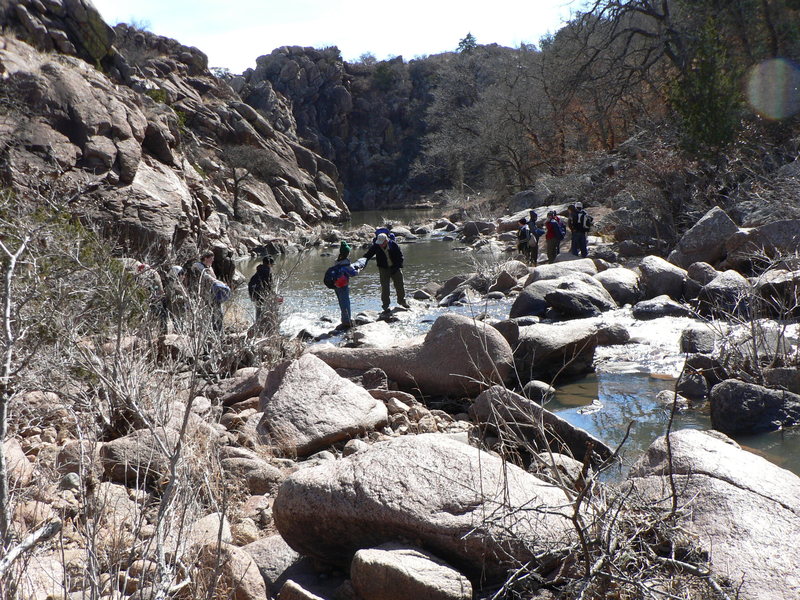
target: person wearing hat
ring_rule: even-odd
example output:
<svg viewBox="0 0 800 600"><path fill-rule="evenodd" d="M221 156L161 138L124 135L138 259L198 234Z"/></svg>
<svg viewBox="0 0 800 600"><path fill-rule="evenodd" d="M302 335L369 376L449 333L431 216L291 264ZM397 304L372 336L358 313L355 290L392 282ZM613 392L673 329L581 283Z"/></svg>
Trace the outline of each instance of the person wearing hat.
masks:
<svg viewBox="0 0 800 600"><path fill-rule="evenodd" d="M570 227L572 231L572 245L571 250L574 255L579 255L584 258L588 257L587 236L589 229L587 222L587 214L583 207L582 202L575 202L574 206L575 210L570 220Z"/></svg>
<svg viewBox="0 0 800 600"><path fill-rule="evenodd" d="M379 272L381 291L382 306L384 313L388 313L390 306L390 281L393 283L397 298L397 304L405 308L409 308L405 298L404 282L402 272L404 257L399 245L385 233L379 233L373 243L362 258L368 260L375 257Z"/></svg>
<svg viewBox="0 0 800 600"><path fill-rule="evenodd" d="M340 330L352 328L353 324L351 316L351 308L349 292L349 282L350 278L357 275L366 264L366 259L360 259L354 263L350 263L349 256L352 247L343 239L340 244L339 254L334 265L337 269L334 291L336 293L341 315L341 324L336 328Z"/></svg>

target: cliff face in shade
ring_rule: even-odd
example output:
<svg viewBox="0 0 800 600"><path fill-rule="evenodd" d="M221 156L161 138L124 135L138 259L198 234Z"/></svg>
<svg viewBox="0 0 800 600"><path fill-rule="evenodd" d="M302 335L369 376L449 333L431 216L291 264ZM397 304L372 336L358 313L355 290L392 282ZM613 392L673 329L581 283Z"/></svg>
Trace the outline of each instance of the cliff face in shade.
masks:
<svg viewBox="0 0 800 600"><path fill-rule="evenodd" d="M426 130L425 118L440 61L435 57L404 62L402 57L370 64L354 64L343 62L336 47L319 50L294 46L279 48L257 59L257 68L247 70L235 86L245 101L258 110L269 112L275 107L275 98L290 98L294 122L287 132L305 145L334 163L341 175L347 204L353 210L408 203L408 198L433 191L444 182L411 175L411 165L420 153L420 142Z"/></svg>

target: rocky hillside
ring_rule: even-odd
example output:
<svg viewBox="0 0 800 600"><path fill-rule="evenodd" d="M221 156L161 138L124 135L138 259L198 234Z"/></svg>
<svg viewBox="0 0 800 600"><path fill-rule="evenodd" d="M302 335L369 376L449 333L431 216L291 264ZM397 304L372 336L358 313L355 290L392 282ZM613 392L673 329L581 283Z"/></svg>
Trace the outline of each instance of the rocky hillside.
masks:
<svg viewBox="0 0 800 600"><path fill-rule="evenodd" d="M76 194L74 211L104 226L129 246L171 248L180 254L193 255L201 246L213 246L221 257L233 250L240 254L269 245L278 246L293 232L303 232L322 220L337 220L349 214L341 196L338 172L331 162L302 146L285 125L294 119L280 100L269 112L258 111L244 103L229 85L211 74L204 53L174 41L120 25L115 30L106 25L88 0L54 1L23 0L4 7L0 15L0 74L3 79L0 107L0 175L3 185L23 195L41 191L41 183L57 178Z"/></svg>
<svg viewBox="0 0 800 600"><path fill-rule="evenodd" d="M344 184L346 203L353 209L366 209L407 202L409 196L434 189L443 182L426 179L413 179L410 174L413 161L418 157L425 128L425 112L431 101L430 92L434 84L440 57L404 62L402 57L373 64L344 62L335 46L321 50L298 47L282 47L258 58L256 68L248 70L232 83L245 101L257 110L272 112L279 97L290 97L296 129L287 124L284 131L336 164Z"/></svg>

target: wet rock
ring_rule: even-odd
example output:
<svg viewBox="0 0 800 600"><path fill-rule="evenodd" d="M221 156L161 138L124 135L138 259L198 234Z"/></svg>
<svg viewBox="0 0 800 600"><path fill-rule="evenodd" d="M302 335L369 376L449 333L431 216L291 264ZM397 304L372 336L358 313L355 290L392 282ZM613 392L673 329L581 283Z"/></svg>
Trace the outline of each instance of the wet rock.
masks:
<svg viewBox="0 0 800 600"><path fill-rule="evenodd" d="M616 267L600 272L594 277L599 281L614 300L620 306L627 304L634 304L641 299L642 293L639 284L639 274L633 270L620 267Z"/></svg>
<svg viewBox="0 0 800 600"><path fill-rule="evenodd" d="M733 379L729 379L713 387L710 394L711 421L714 428L729 435L744 434L775 430L800 423L800 396L784 390L776 390Z"/></svg>
<svg viewBox="0 0 800 600"><path fill-rule="evenodd" d="M710 557L712 573L735 584L740 597L755 600L790 600L800 596L800 556L796 551L796 540L800 534L800 478L758 456L743 450L720 434L687 429L671 434L672 469L679 506L691 506L691 512L679 512L679 524ZM661 437L655 441L631 471L631 483L644 502L652 502L654 506L668 510L671 502L669 464L665 438Z"/></svg>
<svg viewBox="0 0 800 600"><path fill-rule="evenodd" d="M282 485L274 505L275 522L283 538L301 553L335 563L346 563L357 550L404 538L419 539L429 550L460 569L464 568L473 575L483 573L492 578L504 575L508 561L528 560L536 551L555 543L560 544L572 536L566 509L564 493L496 457L438 434L424 434L398 438L373 445L370 450L294 473ZM512 517L516 536L511 540L495 526ZM521 507L531 505L553 507L545 511L519 511ZM489 522L484 517L488 512L495 516Z"/></svg>
<svg viewBox="0 0 800 600"><path fill-rule="evenodd" d="M414 547L391 543L374 548L358 550L355 555L351 564L350 573L353 586L360 597L371 600L405 600L411 598L424 598L430 600L472 600L472 586L468 579L443 561L429 553Z"/></svg>
<svg viewBox="0 0 800 600"><path fill-rule="evenodd" d="M680 411L684 411L689 408L691 403L689 399L674 392L669 390L661 390L656 396L656 401L661 404L671 409L673 402L676 406L676 410Z"/></svg>
<svg viewBox="0 0 800 600"><path fill-rule="evenodd" d="M684 234L668 258L669 262L683 268L689 267L692 263L701 262L716 264L725 256L725 244L729 237L740 230L728 215L719 207L713 207Z"/></svg>
<svg viewBox="0 0 800 600"><path fill-rule="evenodd" d="M643 320L651 320L663 317L689 317L693 316L691 309L671 299L667 294L650 299L641 301L634 305L632 310L632 314L636 319Z"/></svg>
<svg viewBox="0 0 800 600"><path fill-rule="evenodd" d="M524 385L522 391L524 396L530 400L539 404L543 404L554 396L556 389L550 385L543 381L531 380Z"/></svg>
<svg viewBox="0 0 800 600"><path fill-rule="evenodd" d="M479 321L458 314L447 314L439 316L423 339L418 339L393 347L369 349L358 349L319 347L311 351L334 368L349 368L364 369L374 367L380 368L404 390L417 390L424 395L447 395L462 394L475 395L491 383L504 380L510 375L513 359L511 349L505 339L493 328Z"/></svg>
<svg viewBox="0 0 800 600"><path fill-rule="evenodd" d="M269 373L264 390L260 397L264 415L257 428L265 443L273 445L285 453L307 456L332 444L384 425L388 417L384 404L374 399L366 390L343 378L316 356L307 354L296 360L283 363Z"/></svg>
<svg viewBox="0 0 800 600"><path fill-rule="evenodd" d="M582 462L587 452L591 451L594 457L592 462L601 462L611 455L612 451L607 445L584 430L573 425L542 407L537 403L499 386L494 386L481 394L470 407L469 413L473 420L483 426L484 430L499 437L514 446L527 443L534 449L539 451L547 449L553 452L569 455Z"/></svg>
<svg viewBox="0 0 800 600"><path fill-rule="evenodd" d="M645 299L649 300L666 294L673 300L680 300L683 296L684 281L687 277L686 271L657 256L646 256L639 265L640 277L640 283Z"/></svg>
<svg viewBox="0 0 800 600"><path fill-rule="evenodd" d="M729 377L725 369L717 358L704 354L691 354L687 356L685 364L685 369L695 372L701 375L705 380L709 389L728 378Z"/></svg>
<svg viewBox="0 0 800 600"><path fill-rule="evenodd" d="M679 377L676 386L677 392L681 395L692 400L700 400L706 398L710 389L708 383L702 374L691 368L685 368Z"/></svg>

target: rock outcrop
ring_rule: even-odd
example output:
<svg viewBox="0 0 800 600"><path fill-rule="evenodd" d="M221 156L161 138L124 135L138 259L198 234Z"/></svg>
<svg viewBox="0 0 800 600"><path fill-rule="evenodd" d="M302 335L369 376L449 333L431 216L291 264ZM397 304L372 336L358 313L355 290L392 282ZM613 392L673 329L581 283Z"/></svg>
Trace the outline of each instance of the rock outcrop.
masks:
<svg viewBox="0 0 800 600"><path fill-rule="evenodd" d="M139 248L178 250L202 244L245 252L308 223L340 218L349 212L340 195L335 167L280 131L265 117L241 101L228 84L209 73L205 54L177 42L123 25L110 29L87 0L42 2L25 0L3 14L9 31L0 38L0 71L3 75L3 102L5 115L0 126L6 157L0 170L6 185L23 194L43 191L34 185L57 176L61 189L74 196L70 209L104 225L105 232ZM31 43L14 39L13 31Z"/></svg>
<svg viewBox="0 0 800 600"><path fill-rule="evenodd" d="M509 561L530 561L537 552L558 547L573 538L569 518L568 501L563 491L496 457L438 433L403 437L373 445L370 449L294 473L281 486L273 507L275 523L284 539L299 552L325 561L344 564L359 550L402 539L420 540L424 547L469 575L503 576ZM513 521L514 535L509 537L505 527Z"/></svg>
<svg viewBox="0 0 800 600"><path fill-rule="evenodd" d="M684 234L673 251L668 257L668 261L686 270L694 262L705 262L713 265L721 261L725 256L725 246L727 239L740 229L733 221L720 207L713 207Z"/></svg>
<svg viewBox="0 0 800 600"><path fill-rule="evenodd" d="M713 574L717 580L732 586L742 598L750 600L790 600L800 596L800 556L796 550L796 540L800 534L800 477L740 448L722 435L687 429L671 434L672 470L680 506L686 506L688 510L681 513L680 526L696 539L700 548L708 553ZM667 509L671 498L666 443L663 437L655 441L632 470L630 481L644 502Z"/></svg>
<svg viewBox="0 0 800 600"><path fill-rule="evenodd" d="M259 402L264 413L256 430L263 436L263 443L278 448L283 454L306 456L337 442L374 429L385 424L388 418L387 410L383 402L375 399L364 389L341 377L330 367L313 354L306 354L298 359L284 363L270 372Z"/></svg>
<svg viewBox="0 0 800 600"><path fill-rule="evenodd" d="M357 349L325 347L313 349L314 354L334 368L341 368L365 370L376 367L381 369L404 389L418 392L424 395L454 395L458 394L477 395L483 389L495 383L502 383L510 376L513 363L512 351L508 343L497 330L479 321L456 314L446 314L438 317L424 338L397 347Z"/></svg>

